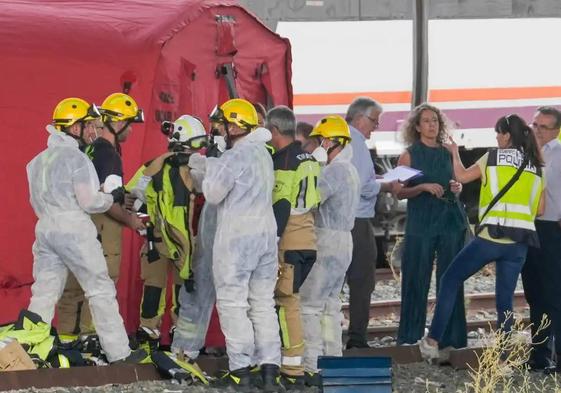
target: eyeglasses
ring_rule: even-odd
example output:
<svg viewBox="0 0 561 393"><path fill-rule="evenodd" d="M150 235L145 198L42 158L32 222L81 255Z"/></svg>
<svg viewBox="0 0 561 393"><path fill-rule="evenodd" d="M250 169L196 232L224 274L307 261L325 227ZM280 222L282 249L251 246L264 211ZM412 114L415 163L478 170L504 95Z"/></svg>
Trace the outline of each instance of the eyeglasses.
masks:
<svg viewBox="0 0 561 393"><path fill-rule="evenodd" d="M373 124L376 129L379 125L379 120L375 118L370 117L369 115L365 115L365 117L367 117Z"/></svg>
<svg viewBox="0 0 561 393"><path fill-rule="evenodd" d="M528 125L533 129L541 131L549 131L558 130L557 127L553 126L554 127L549 127L546 125L542 124L538 124L535 122L531 123Z"/></svg>

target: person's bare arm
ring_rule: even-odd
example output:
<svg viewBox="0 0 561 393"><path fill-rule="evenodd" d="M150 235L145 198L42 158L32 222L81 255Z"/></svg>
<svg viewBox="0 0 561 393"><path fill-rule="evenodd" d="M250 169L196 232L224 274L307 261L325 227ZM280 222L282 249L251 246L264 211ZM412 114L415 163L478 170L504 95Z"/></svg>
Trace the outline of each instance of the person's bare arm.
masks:
<svg viewBox="0 0 561 393"><path fill-rule="evenodd" d="M107 212L108 215L120 223L134 230L139 230L146 229L140 218L138 218L136 214L128 212L121 204L114 203Z"/></svg>
<svg viewBox="0 0 561 393"><path fill-rule="evenodd" d="M423 192L428 192L437 197L441 197L444 193L444 189L441 185L434 183L425 183L414 186L406 186L402 187L396 195L400 199L404 199L413 198L417 196ZM409 152L405 150L400 156L398 162L398 166L411 166L411 158Z"/></svg>
<svg viewBox="0 0 561 393"><path fill-rule="evenodd" d="M463 184L471 182L477 179L481 178L481 170L478 164L476 163L466 169L463 164L460 157L458 145L450 138L448 143L442 145L452 154L453 165L455 180Z"/></svg>

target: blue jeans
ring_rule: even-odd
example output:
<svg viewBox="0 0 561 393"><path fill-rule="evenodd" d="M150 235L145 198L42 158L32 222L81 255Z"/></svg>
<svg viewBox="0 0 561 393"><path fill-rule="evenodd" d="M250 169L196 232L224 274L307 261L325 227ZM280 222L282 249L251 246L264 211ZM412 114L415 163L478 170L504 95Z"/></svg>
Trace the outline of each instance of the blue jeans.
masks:
<svg viewBox="0 0 561 393"><path fill-rule="evenodd" d="M512 324L512 317L505 321L505 313L512 312L513 295L516 287L517 280L525 260L528 246L522 243L502 244L477 237L466 245L455 258L442 277L439 291L437 295L437 302L429 334L430 337L440 342L443 336L453 310L457 293L464 281L473 275L483 267L492 261L496 261L496 305L498 317L498 326L502 327L504 331L510 331Z"/></svg>

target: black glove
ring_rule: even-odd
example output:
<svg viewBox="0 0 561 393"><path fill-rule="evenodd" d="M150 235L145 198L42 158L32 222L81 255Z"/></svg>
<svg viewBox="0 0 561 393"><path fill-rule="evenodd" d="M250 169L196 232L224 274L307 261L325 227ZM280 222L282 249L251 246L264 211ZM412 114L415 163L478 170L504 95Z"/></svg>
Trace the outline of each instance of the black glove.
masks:
<svg viewBox="0 0 561 393"><path fill-rule="evenodd" d="M125 188L123 187L118 187L111 192L111 194L113 197L113 202L116 203L120 204L124 204L125 198Z"/></svg>
<svg viewBox="0 0 561 393"><path fill-rule="evenodd" d="M172 156L171 156L167 159L166 159L172 167L178 167L183 166L188 164L189 160L190 154L177 152Z"/></svg>
<svg viewBox="0 0 561 393"><path fill-rule="evenodd" d="M187 293L191 293L195 291L195 283L194 278L192 273L191 276L187 279L184 282L184 286Z"/></svg>
<svg viewBox="0 0 561 393"><path fill-rule="evenodd" d="M221 154L220 150L218 149L218 145L216 144L211 144L206 153L206 157L219 157Z"/></svg>

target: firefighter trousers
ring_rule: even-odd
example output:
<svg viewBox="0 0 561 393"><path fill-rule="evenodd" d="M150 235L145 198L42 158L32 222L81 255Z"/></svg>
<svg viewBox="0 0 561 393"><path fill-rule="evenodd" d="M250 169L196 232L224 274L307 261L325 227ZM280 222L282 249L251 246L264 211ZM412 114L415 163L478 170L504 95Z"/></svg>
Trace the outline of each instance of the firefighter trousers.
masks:
<svg viewBox="0 0 561 393"><path fill-rule="evenodd" d="M143 294L141 303L140 324L141 327L146 327L152 330L160 328L161 322L166 309L166 291L168 279L168 273L173 274L173 279L174 289L172 293L172 311L171 316L173 326L176 323L179 307L177 299L179 298L179 291L183 282L179 275L179 269L174 260L166 256L164 251L165 247L162 242L158 242L154 244L158 252L159 258L152 261L149 260L146 245L141 252L141 278L143 281Z"/></svg>
<svg viewBox="0 0 561 393"><path fill-rule="evenodd" d="M281 372L286 375L293 376L303 376L304 370L302 359L304 352L304 342L301 317L300 300L299 290L309 273L316 259L316 250L285 250L279 249L279 274L275 290L275 299L281 334L282 351Z"/></svg>

